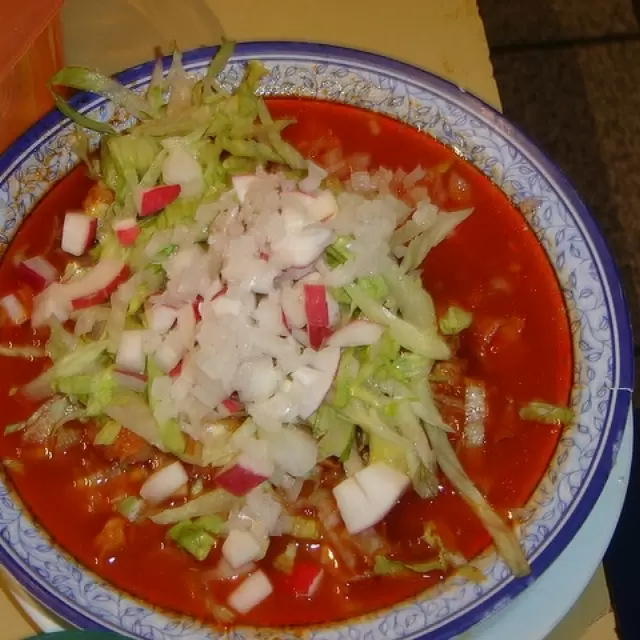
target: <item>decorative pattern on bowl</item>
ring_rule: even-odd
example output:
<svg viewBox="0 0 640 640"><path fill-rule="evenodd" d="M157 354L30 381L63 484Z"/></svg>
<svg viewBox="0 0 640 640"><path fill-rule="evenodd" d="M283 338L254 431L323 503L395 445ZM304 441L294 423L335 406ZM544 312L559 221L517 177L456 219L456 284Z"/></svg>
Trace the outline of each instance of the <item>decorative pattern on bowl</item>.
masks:
<svg viewBox="0 0 640 640"><path fill-rule="evenodd" d="M303 638L322 640L450 638L504 606L559 555L584 521L600 493L614 461L628 412L632 382L632 345L627 310L614 263L593 220L564 176L540 151L493 109L456 87L419 69L371 54L322 45L287 43L251 43L238 46L231 66L225 71L224 82L231 85L238 81L244 62L255 57L264 61L270 71L261 88L266 95L294 95L338 101L385 113L438 138L480 168L519 204L555 267L569 310L575 355L573 406L578 417L576 423L566 431L543 480L529 502L530 518L522 527L522 539L533 570L530 578L515 581L492 548L473 562L488 576L480 586L455 577L419 598L391 609L338 625L285 631L238 629L223 637L237 640ZM0 560L39 601L73 624L87 628L103 628L157 640L219 638L224 636L195 621L158 611L114 589L51 544L47 536L36 527L6 482L0 484ZM78 162L70 147L72 128L58 113L51 113L14 144L0 160L0 254L44 193ZM123 122L123 117L102 99L83 93L74 99L75 106L95 118ZM150 80L150 62L122 73L119 79L141 91ZM186 53L184 62L191 73L203 73L213 50L204 49Z"/></svg>

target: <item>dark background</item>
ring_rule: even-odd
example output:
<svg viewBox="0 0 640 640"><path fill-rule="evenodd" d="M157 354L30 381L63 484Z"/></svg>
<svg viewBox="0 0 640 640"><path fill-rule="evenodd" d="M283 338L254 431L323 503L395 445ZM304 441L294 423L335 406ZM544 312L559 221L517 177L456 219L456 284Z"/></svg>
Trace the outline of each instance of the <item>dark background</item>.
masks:
<svg viewBox="0 0 640 640"><path fill-rule="evenodd" d="M598 221L617 261L626 291L634 325L636 368L640 360L640 0L479 0L504 113L547 152L572 180ZM605 568L620 637L624 640L640 638L640 555L637 544L640 537L640 456L635 453L629 492L617 531L605 559ZM640 381L636 381L634 406L638 406Z"/></svg>

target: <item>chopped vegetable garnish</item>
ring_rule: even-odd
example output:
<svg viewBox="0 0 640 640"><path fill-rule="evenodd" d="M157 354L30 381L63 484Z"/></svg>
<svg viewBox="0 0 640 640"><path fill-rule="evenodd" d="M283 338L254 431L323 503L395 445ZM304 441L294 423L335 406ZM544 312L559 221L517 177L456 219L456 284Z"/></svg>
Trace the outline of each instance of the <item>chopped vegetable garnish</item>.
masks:
<svg viewBox="0 0 640 640"><path fill-rule="evenodd" d="M118 553L147 544L156 575L193 600L189 606L221 624L262 622L262 602L289 603L292 597L318 611L339 607L346 584L369 580L383 590L394 581L426 583L457 571L476 581L483 576L453 549L446 549L432 522L407 556L396 534L416 528L398 524L398 512L426 521L445 484L456 509L465 501L494 540L496 548L514 575L527 575L530 566L515 533L489 503L455 455L474 456L464 445L490 451L502 405L494 403L494 369L507 378L506 361L485 336L525 341L521 308L514 308L512 325L488 320L483 295L510 297L512 276L480 263L470 269L457 253L440 273L430 267L466 234L485 225L469 223L474 185L458 158L392 172L363 150L341 149L340 131L351 128L346 119L329 135L307 140L291 115L311 107L262 97L261 79L275 70L256 61L228 63L234 45L224 42L203 77L193 77L176 49L167 70L159 60L145 94L93 71L71 66L55 74L50 86L87 90L109 98L129 115L128 125L92 121L53 92L59 109L79 125L103 134L98 141L81 134L77 150L96 181L81 209L60 212L61 227L51 248L27 259L28 251L12 262L20 287L3 293L0 356L23 358L9 364L32 371L33 379L17 391L7 414L15 421L30 402L30 418L4 427L4 434L21 433L19 460L4 459L7 468L29 474L31 461L51 458L74 465L74 489L82 492L83 508L103 528L95 541L96 567L115 558L114 571L124 564ZM566 425L574 418L570 409L533 401L519 411L524 420ZM357 590L349 588L350 611L340 610L343 618L368 612ZM458 546L440 513L434 509L442 538ZM504 413L508 426L522 429L513 402ZM141 574L147 559L126 555ZM498 293L485 282L505 284ZM456 299L474 312L450 305ZM372 136L383 124L365 127Z"/></svg>
<svg viewBox="0 0 640 640"><path fill-rule="evenodd" d="M472 314L469 312L455 306L450 306L439 321L439 327L441 332L445 335L453 335L457 334L471 326L472 320Z"/></svg>
<svg viewBox="0 0 640 640"><path fill-rule="evenodd" d="M573 410L567 407L558 406L538 401L533 401L520 409L519 414L522 419L539 422L547 424L558 424L567 425L571 424L574 419L574 415Z"/></svg>

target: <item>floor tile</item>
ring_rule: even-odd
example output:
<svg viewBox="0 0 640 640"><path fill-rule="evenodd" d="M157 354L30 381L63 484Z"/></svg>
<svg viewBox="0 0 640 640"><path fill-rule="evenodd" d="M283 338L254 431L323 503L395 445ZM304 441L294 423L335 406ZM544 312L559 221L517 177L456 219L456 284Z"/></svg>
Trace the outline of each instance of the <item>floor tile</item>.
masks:
<svg viewBox="0 0 640 640"><path fill-rule="evenodd" d="M484 22L490 46L501 46L506 44L595 37L615 33L637 33L639 27L633 6L633 0L539 0L532 2L521 0L479 0L480 12Z"/></svg>

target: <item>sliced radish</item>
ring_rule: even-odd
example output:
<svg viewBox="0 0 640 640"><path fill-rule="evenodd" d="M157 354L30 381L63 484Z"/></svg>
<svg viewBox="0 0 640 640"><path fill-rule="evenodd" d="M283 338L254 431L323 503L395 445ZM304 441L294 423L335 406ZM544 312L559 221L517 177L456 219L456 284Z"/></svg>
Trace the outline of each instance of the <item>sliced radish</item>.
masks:
<svg viewBox="0 0 640 640"><path fill-rule="evenodd" d="M30 286L37 292L41 291L58 278L58 273L54 266L47 260L39 255L22 261L17 268L17 274L26 284Z"/></svg>
<svg viewBox="0 0 640 640"><path fill-rule="evenodd" d="M181 184L169 184L146 188L139 188L135 194L135 200L137 212L140 217L146 217L157 213L173 202L180 196L182 189Z"/></svg>
<svg viewBox="0 0 640 640"><path fill-rule="evenodd" d="M189 478L184 468L180 462L176 461L153 474L143 485L140 491L140 495L143 499L152 504L160 503L173 495L188 482Z"/></svg>
<svg viewBox="0 0 640 640"><path fill-rule="evenodd" d="M315 467L317 460L317 443L312 436L297 428L284 428L268 435L269 454L274 463L284 472L296 477L304 477Z"/></svg>
<svg viewBox="0 0 640 640"><path fill-rule="evenodd" d="M147 383L147 375L136 373L119 369L115 369L113 373L113 377L118 384L123 387L138 393L142 392L146 389Z"/></svg>
<svg viewBox="0 0 640 640"><path fill-rule="evenodd" d="M332 347L315 352L311 358L308 366L302 367L293 372L292 376L296 384L296 389L298 396L298 410L301 418L306 419L314 413L327 395L337 371L340 359L340 349Z"/></svg>
<svg viewBox="0 0 640 640"><path fill-rule="evenodd" d="M245 614L265 600L273 591L273 587L264 572L258 570L243 581L241 585L234 590L229 597L227 602L234 610L241 614Z"/></svg>
<svg viewBox="0 0 640 640"><path fill-rule="evenodd" d="M140 234L141 230L135 218L127 218L115 222L113 226L116 237L121 245L125 247L128 247L134 244Z"/></svg>
<svg viewBox="0 0 640 640"><path fill-rule="evenodd" d="M232 177L232 185L237 198L240 203L244 203L248 189L260 179L254 175L238 175Z"/></svg>
<svg viewBox="0 0 640 640"><path fill-rule="evenodd" d="M77 279L59 285L60 295L70 301L73 309L81 309L100 304L108 300L113 292L127 279L129 272L127 265L123 262L114 258L104 258L88 271Z"/></svg>
<svg viewBox="0 0 640 640"><path fill-rule="evenodd" d="M23 304L15 294L8 294L0 299L0 306L12 324L19 325L23 324L28 320L29 316Z"/></svg>
<svg viewBox="0 0 640 640"><path fill-rule="evenodd" d="M63 251L79 257L84 254L95 239L97 227L97 218L81 213L70 212L66 214L63 223L61 247Z"/></svg>
<svg viewBox="0 0 640 640"><path fill-rule="evenodd" d="M140 330L126 330L122 332L118 346L115 361L118 368L129 373L136 373L140 374L144 372L146 363L146 356L144 346L144 331Z"/></svg>
<svg viewBox="0 0 640 640"><path fill-rule="evenodd" d="M292 573L287 581L291 586L296 595L300 597L312 597L316 592L322 581L324 574L323 568L319 565L313 562L303 560L295 563Z"/></svg>
<svg viewBox="0 0 640 640"><path fill-rule="evenodd" d="M305 311L307 322L307 328L311 348L318 350L328 333L329 325L329 312L326 294L326 289L324 285L316 284L303 284Z"/></svg>
<svg viewBox="0 0 640 640"><path fill-rule="evenodd" d="M231 396L222 401L222 404L224 407L231 415L241 413L244 411L244 405L237 397Z"/></svg>
<svg viewBox="0 0 640 640"><path fill-rule="evenodd" d="M329 347L345 348L371 345L377 342L380 338L384 329L381 325L364 320L354 320L345 326L339 329L329 337L326 343Z"/></svg>
<svg viewBox="0 0 640 640"><path fill-rule="evenodd" d="M233 495L238 496L243 496L256 487L266 481L273 472L274 468L273 463L268 458L260 459L247 453L241 453L230 463L217 474L215 478L217 484Z"/></svg>
<svg viewBox="0 0 640 640"><path fill-rule="evenodd" d="M375 525L383 519L393 507L409 484L409 478L402 473L383 463L374 463L357 472L354 476L346 479L336 486L333 491L340 513L349 533L356 534Z"/></svg>
<svg viewBox="0 0 640 640"><path fill-rule="evenodd" d="M145 315L148 328L153 331L162 334L167 333L174 325L177 319L178 314L178 310L172 307L160 304L156 304L147 307L145 311Z"/></svg>
<svg viewBox="0 0 640 640"><path fill-rule="evenodd" d="M183 364L183 360L180 360L176 365L168 374L170 378L177 378L182 372Z"/></svg>
<svg viewBox="0 0 640 640"><path fill-rule="evenodd" d="M264 554L265 549L252 534L248 531L232 530L228 535L222 547L222 555L233 568L236 569L248 563L260 559Z"/></svg>

